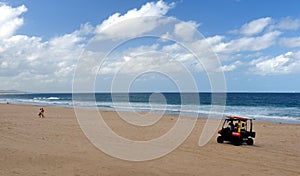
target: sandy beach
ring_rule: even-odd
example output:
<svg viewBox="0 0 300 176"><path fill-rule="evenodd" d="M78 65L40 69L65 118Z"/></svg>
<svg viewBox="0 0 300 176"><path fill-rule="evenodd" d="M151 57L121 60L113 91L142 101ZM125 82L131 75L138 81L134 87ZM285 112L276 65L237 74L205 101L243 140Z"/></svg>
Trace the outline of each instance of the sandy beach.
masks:
<svg viewBox="0 0 300 176"><path fill-rule="evenodd" d="M236 146L229 144L218 144L216 141L217 134L212 138L208 144L202 147L198 146L198 142L205 119L199 119L189 138L174 151L167 155L161 158L149 161L139 162L133 162L116 159L105 154L90 143L83 133L78 124L75 115L74 110L70 108L54 107L45 107L46 111L46 119L37 118L39 106L23 105L0 104L0 175L5 176L20 175L24 176L59 175L69 176L124 175L132 176L135 175L187 175L241 175L245 176L252 175L276 175L281 176L283 175L296 176L300 175L300 125L263 122L254 121L254 130L258 133L253 146L241 145L243 146ZM147 140L158 137L168 131L174 124L178 117L166 116L160 120L157 124L150 127L138 127L129 125L120 120L116 112L102 112L106 123L116 132L127 138L137 140Z"/></svg>

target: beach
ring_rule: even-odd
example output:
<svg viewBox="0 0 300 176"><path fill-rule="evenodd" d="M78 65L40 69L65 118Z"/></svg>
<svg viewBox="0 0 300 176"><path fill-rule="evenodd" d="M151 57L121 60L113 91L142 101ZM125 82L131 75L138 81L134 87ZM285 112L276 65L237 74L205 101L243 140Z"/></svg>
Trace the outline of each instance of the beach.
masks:
<svg viewBox="0 0 300 176"><path fill-rule="evenodd" d="M74 176L119 175L189 175L273 175L277 176L288 175L300 175L300 125L255 121L254 130L257 134L253 146L236 146L226 143L219 145L216 141L217 134L203 147L198 146L198 140L206 120L199 118L191 134L183 144L167 155L150 161L134 162L117 159L110 156L97 149L87 138L82 131L78 123L73 109L53 106L45 107L46 118L37 118L40 106L28 105L0 104L0 175L6 176L17 175L27 176L54 175ZM119 119L117 112L103 111L101 113L106 123L117 133L129 139L138 140L149 140L160 136L169 130L176 123L177 116L165 115L158 123L150 127L142 127L132 126Z"/></svg>

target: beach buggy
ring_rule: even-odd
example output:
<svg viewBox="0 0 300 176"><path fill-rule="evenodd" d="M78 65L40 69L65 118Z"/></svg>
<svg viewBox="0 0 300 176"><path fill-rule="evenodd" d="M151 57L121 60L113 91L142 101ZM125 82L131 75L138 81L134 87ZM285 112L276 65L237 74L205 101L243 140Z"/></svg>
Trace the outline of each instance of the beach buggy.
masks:
<svg viewBox="0 0 300 176"><path fill-rule="evenodd" d="M219 136L217 138L217 142L219 143L223 143L224 141L228 141L234 144L235 145L240 145L244 143L248 144L249 145L253 145L254 142L253 137L254 139L256 134L252 129L253 126L252 121L254 119L244 117L234 116L226 116L226 118L221 129L218 132Z"/></svg>

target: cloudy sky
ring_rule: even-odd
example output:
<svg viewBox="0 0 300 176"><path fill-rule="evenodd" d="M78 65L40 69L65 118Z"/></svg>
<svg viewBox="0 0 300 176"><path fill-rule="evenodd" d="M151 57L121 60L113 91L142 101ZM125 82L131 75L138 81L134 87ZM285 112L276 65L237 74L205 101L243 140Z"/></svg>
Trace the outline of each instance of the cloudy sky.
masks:
<svg viewBox="0 0 300 176"><path fill-rule="evenodd" d="M178 91L176 79L187 75L181 70L187 70L191 75L200 91L211 91L210 73L224 73L227 91L300 92L300 2L296 0L277 1L243 0L210 0L197 2L185 0L176 1L114 0L79 0L71 1L59 0L43 1L21 0L0 1L0 90L19 90L31 92L70 92L72 88L72 82L74 74L80 60L85 59L90 64L84 65L85 69L97 73L95 91L109 91L116 75L138 75L130 87L131 91ZM94 38L105 44L124 42L111 51L104 62L100 64L88 56ZM201 48L201 62L196 57L198 52L190 53L196 47ZM209 49L202 46L204 38L209 45ZM155 34L155 37L139 37ZM211 50L215 55L208 54L207 50ZM156 17L151 20L144 17ZM100 47L101 52L107 51ZM174 75L171 79L167 74ZM163 74L157 74L160 70Z"/></svg>

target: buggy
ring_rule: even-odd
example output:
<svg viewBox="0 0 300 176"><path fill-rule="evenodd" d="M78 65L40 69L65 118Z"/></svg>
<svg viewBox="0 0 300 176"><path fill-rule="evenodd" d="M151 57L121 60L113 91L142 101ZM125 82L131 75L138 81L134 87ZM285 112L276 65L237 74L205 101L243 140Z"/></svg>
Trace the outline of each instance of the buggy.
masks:
<svg viewBox="0 0 300 176"><path fill-rule="evenodd" d="M252 129L253 126L252 121L254 119L244 117L234 116L226 116L226 118L222 126L222 127L223 128L218 131L219 136L217 138L217 142L219 143L223 143L224 141L228 141L234 144L235 145L240 145L244 143L248 144L249 145L253 145L254 142L253 137L254 139L256 134Z"/></svg>

